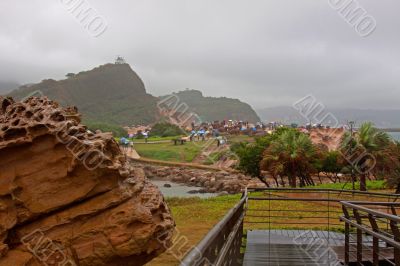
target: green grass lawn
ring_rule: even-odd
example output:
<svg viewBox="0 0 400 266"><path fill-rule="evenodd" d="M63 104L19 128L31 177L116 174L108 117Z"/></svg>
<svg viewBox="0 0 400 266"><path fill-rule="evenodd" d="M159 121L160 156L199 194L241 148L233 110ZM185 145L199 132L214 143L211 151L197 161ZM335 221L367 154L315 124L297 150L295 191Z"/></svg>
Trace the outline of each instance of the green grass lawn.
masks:
<svg viewBox="0 0 400 266"><path fill-rule="evenodd" d="M192 198L166 198L166 200L176 223L176 231L173 240L174 243L171 249L145 265L153 266L170 265L179 265L180 260L184 257L185 253L195 246L209 231L217 223L225 216L228 210L232 208L235 204L239 202L241 195L238 194L234 195L220 196L208 199ZM311 209L314 211L327 208L322 204L304 204L300 202L291 202L279 201L274 203L271 209L278 209L282 211L281 213L275 213L275 215L287 215L286 210L290 210L292 219L305 219L305 221L310 221L302 217L305 216L315 214L311 211L308 213L301 212L297 213L292 211L293 208L304 209ZM266 208L267 201L252 201L250 207L253 208ZM275 228L299 228L288 225L284 225L285 221L291 221L287 219L281 219L283 223L279 226L272 226ZM246 224L245 231L249 229L264 228L263 224L252 225ZM253 193L254 196L260 196L264 193ZM306 225L303 227L311 229L312 225Z"/></svg>
<svg viewBox="0 0 400 266"><path fill-rule="evenodd" d="M166 137L150 136L148 139L148 141L162 141L175 139L179 138L184 137L183 135L181 136L172 136ZM144 139L134 139L135 144L137 142L144 142Z"/></svg>
<svg viewBox="0 0 400 266"><path fill-rule="evenodd" d="M352 184L353 183L349 182L347 184L343 183L333 183L321 184L314 186L307 186L307 188L317 188L336 189L340 189L351 190L352 188ZM367 181L367 190L380 190L387 189L386 184L384 180L374 180L372 181ZM358 190L360 189L360 184L359 182L355 182L355 189Z"/></svg>
<svg viewBox="0 0 400 266"><path fill-rule="evenodd" d="M148 139L149 142L157 141L161 141L170 140L182 137L183 135L181 136L172 136L166 137L150 136ZM135 138L133 140L134 143L143 143L145 142L144 138L139 139ZM120 138L116 137L115 140L119 143Z"/></svg>
<svg viewBox="0 0 400 266"><path fill-rule="evenodd" d="M241 142L254 142L254 137L249 136L245 135L228 135L227 138L229 144L231 144Z"/></svg>
<svg viewBox="0 0 400 266"><path fill-rule="evenodd" d="M202 149L201 142L188 142L183 145L175 145L171 142L171 143L146 144L139 143L135 143L134 146L136 150L141 157L159 160L177 162L192 162L195 157L199 154Z"/></svg>
<svg viewBox="0 0 400 266"><path fill-rule="evenodd" d="M221 196L207 199L193 198L165 198L171 211L176 224L176 231L174 235L174 243L172 248L147 264L152 266L179 265L180 260L183 258L185 253L196 245L209 231L227 212L231 208L240 200L240 195L230 195L226 196Z"/></svg>

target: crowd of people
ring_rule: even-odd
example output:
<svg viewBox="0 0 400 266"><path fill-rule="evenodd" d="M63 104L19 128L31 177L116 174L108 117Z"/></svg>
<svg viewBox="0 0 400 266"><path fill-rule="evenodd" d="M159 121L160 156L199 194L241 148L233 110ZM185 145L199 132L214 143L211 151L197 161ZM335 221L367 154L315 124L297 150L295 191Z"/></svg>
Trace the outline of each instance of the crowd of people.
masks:
<svg viewBox="0 0 400 266"><path fill-rule="evenodd" d="M246 121L230 120L221 120L223 121L205 122L198 126L192 125L192 134L196 134L198 136L202 137L203 135L207 136L211 136L215 138L221 134L225 134L236 135L243 134L250 135L261 134L266 130L267 126L261 123L255 123L257 124L250 123Z"/></svg>
<svg viewBox="0 0 400 266"><path fill-rule="evenodd" d="M235 135L244 134L248 135L265 134L266 130L271 126L267 124L258 123L254 124L246 121L230 120L221 120L223 121L204 122L198 125L192 123L190 127L186 129L187 135L184 140L191 141L204 141L212 139L216 139L216 145L218 146L226 144L227 142L225 135ZM133 148L133 139L143 139L147 143L149 138L151 134L151 127L147 127L141 126L138 130L131 132L128 136L120 138L120 144L123 150L128 150L129 148Z"/></svg>
<svg viewBox="0 0 400 266"><path fill-rule="evenodd" d="M135 134L132 133L128 134L128 136L120 138L119 143L122 148L124 151L128 151L129 149L133 149L134 145L133 139L137 138L139 137L144 139L145 143L147 143L150 134L150 130L146 130L142 131L139 131Z"/></svg>

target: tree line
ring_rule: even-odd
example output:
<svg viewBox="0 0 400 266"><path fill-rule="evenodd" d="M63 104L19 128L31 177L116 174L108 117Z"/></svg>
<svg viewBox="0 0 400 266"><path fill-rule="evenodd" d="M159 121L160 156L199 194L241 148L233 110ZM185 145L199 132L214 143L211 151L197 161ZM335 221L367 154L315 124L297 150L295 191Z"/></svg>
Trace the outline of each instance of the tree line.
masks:
<svg viewBox="0 0 400 266"><path fill-rule="evenodd" d="M322 183L322 178L328 178L331 183L342 182L342 176L350 176L353 182L360 181L360 190L366 191L366 180L385 180L388 187L396 187L396 192L400 192L400 143L394 140L385 132L381 131L368 122L361 125L355 133L346 132L341 139L340 147L336 150L328 150L327 146L321 144L317 145L312 142L309 135L292 128L279 128L272 133L261 137L257 137L254 142L243 142L232 145L231 149L240 159L238 165L239 170L258 178L268 186L270 186L265 176L269 175L277 187L288 185L292 187L314 185L317 179Z"/></svg>

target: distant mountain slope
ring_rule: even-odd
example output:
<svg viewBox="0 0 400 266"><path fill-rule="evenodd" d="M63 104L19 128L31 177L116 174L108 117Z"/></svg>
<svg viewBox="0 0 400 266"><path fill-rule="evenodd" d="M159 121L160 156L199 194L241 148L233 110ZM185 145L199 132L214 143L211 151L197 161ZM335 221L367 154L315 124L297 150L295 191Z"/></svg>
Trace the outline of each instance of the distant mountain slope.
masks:
<svg viewBox="0 0 400 266"><path fill-rule="evenodd" d="M349 121L356 121L357 125L359 125L363 122L367 121L371 121L378 127L385 128L396 127L400 127L400 110L377 110L357 109L345 108L341 109L333 108L328 110L324 111L324 114L331 112L338 120L340 124L345 124ZM279 107L275 107L256 110L263 121L281 121L284 123L293 123L291 122L302 124L309 123L299 113L299 112L292 107L284 106ZM312 121L314 123L316 122Z"/></svg>
<svg viewBox="0 0 400 266"><path fill-rule="evenodd" d="M140 78L131 68L128 64L106 64L90 70L76 74L69 73L67 79L57 81L52 79L47 79L37 84L25 85L13 91L7 95L20 99L32 95L44 95L64 106L77 106L85 122L90 124L103 123L112 125L129 126L136 124L152 124L162 117L156 104L160 99L147 93L144 84ZM192 90L186 90L175 94L180 100L188 105L192 111L201 117L203 121L210 121L228 119L234 119L253 122L260 120L251 106L238 100L224 97L219 98L209 97L204 97L200 91Z"/></svg>
<svg viewBox="0 0 400 266"><path fill-rule="evenodd" d="M191 111L197 114L204 121L210 121L227 119L244 120L242 121L257 122L261 120L256 113L249 104L242 102L237 99L222 97L217 98L215 97L204 97L200 91L196 90L184 90L173 94L179 97L179 101L182 103L186 103ZM168 95L160 97L161 98L168 97Z"/></svg>
<svg viewBox="0 0 400 266"><path fill-rule="evenodd" d="M64 106L77 106L83 115L83 119L87 121L114 124L119 125L148 124L156 121L157 113L158 112L156 106L157 98L151 95L146 93L145 87L141 79L131 68L128 64L106 64L89 71L81 72L64 80L57 81L49 79L45 80L38 84L22 87L11 92L10 96L20 99L36 91L40 91L51 99L57 101Z"/></svg>

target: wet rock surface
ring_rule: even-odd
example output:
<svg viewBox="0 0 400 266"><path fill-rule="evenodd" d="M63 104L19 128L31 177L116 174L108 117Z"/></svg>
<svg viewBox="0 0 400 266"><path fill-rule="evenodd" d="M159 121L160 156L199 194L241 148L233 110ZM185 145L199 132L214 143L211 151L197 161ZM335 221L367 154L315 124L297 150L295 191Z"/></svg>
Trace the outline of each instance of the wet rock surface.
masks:
<svg viewBox="0 0 400 266"><path fill-rule="evenodd" d="M30 98L22 102L16 102L12 99L0 97L0 265L142 265L163 252L170 246L174 224L170 211L157 187L148 181L143 170L129 164L111 135L104 133L91 133L80 122L80 117L75 108L62 108L56 103L45 98Z"/></svg>

